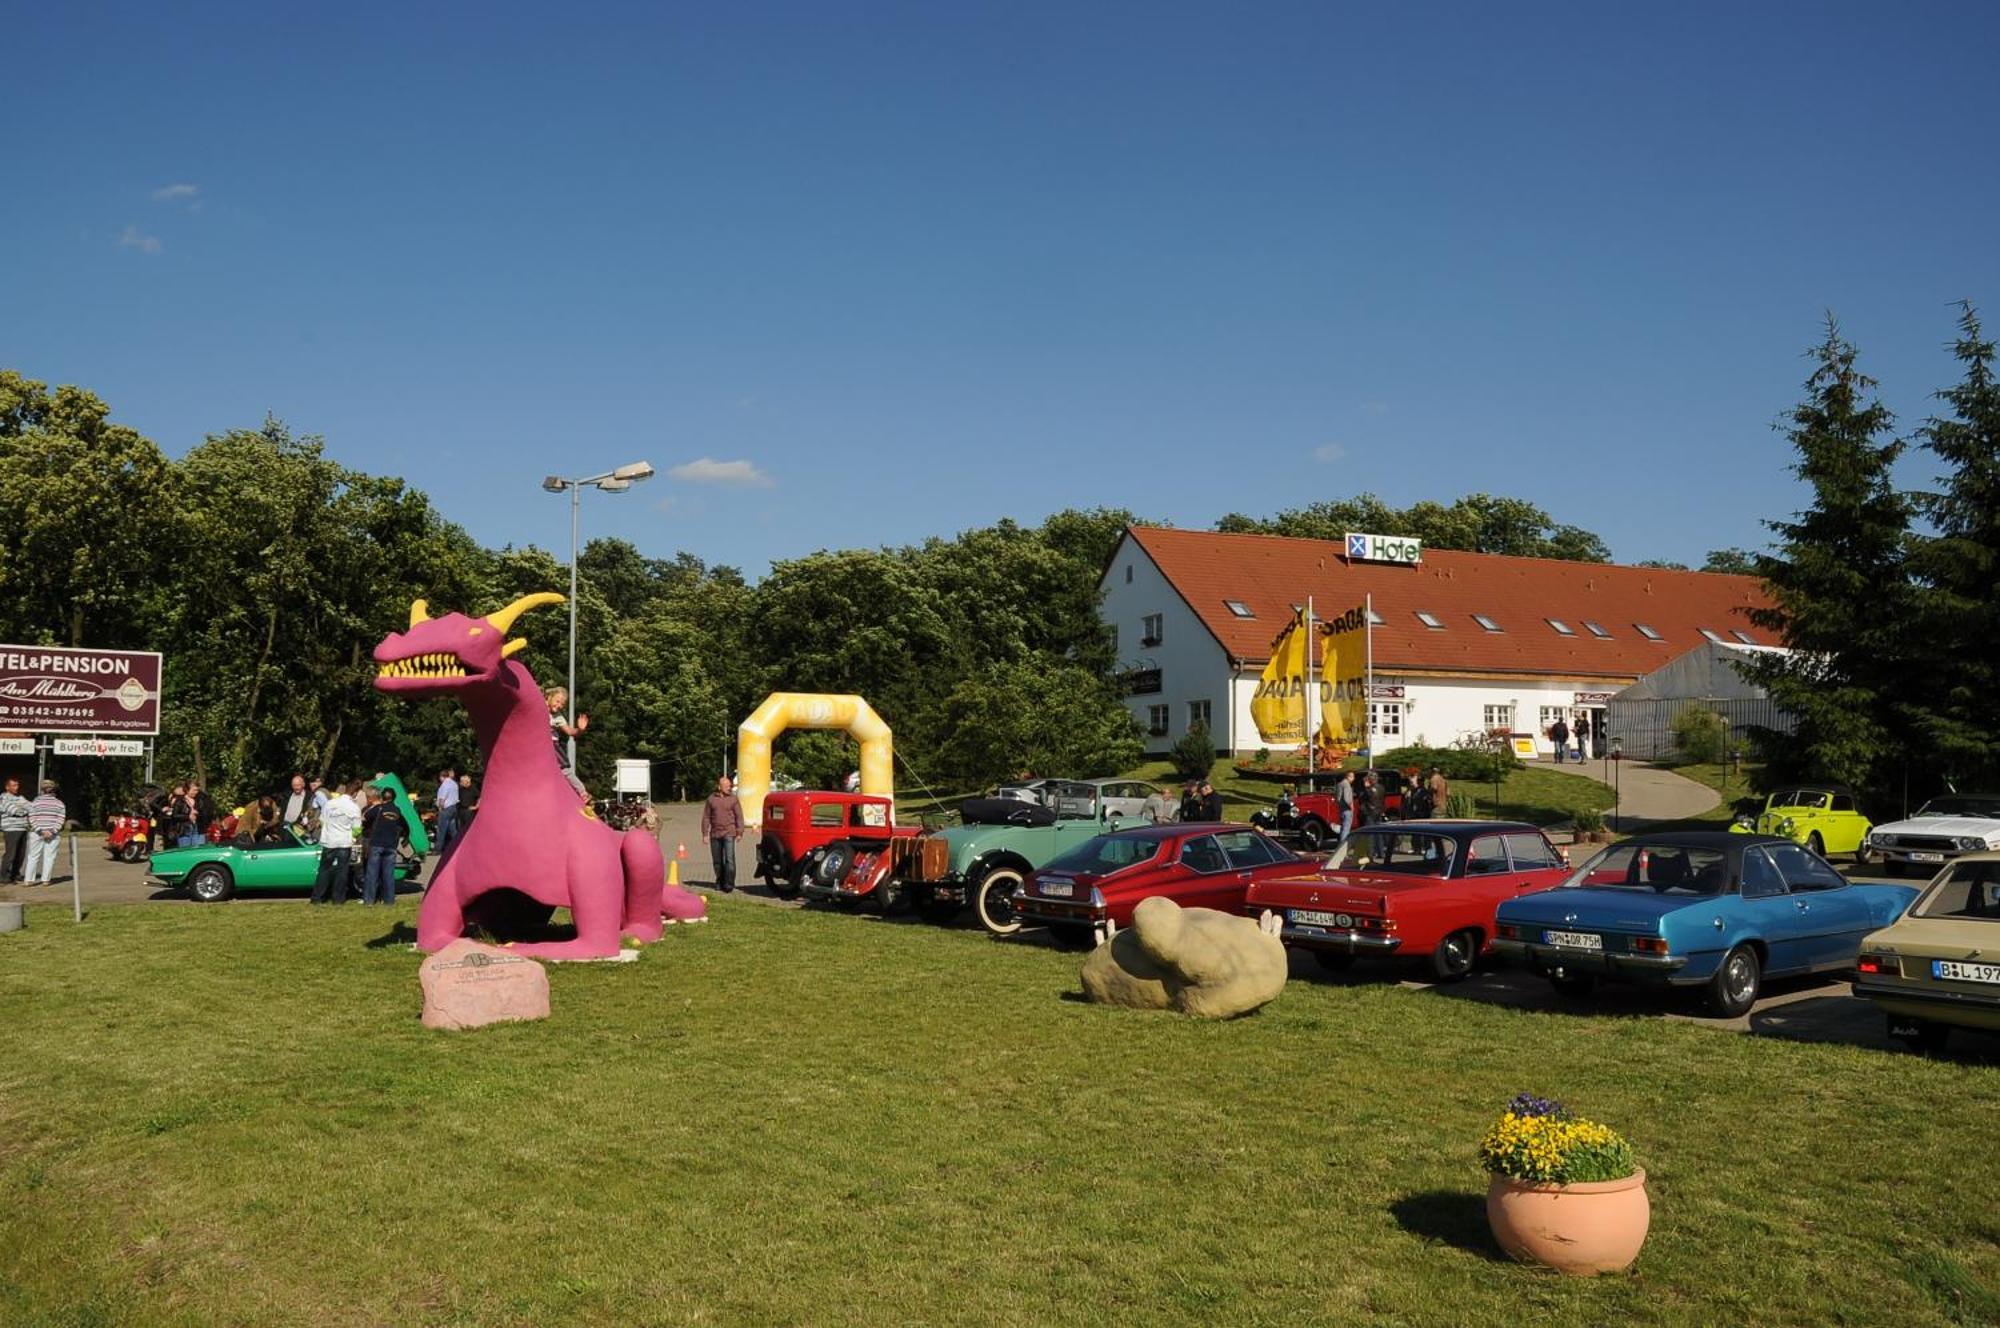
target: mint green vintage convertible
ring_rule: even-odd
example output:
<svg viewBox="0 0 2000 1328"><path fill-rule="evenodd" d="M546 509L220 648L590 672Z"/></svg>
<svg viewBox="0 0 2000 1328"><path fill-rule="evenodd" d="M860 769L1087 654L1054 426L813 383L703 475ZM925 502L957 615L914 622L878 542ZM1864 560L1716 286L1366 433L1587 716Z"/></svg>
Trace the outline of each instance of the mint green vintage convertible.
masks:
<svg viewBox="0 0 2000 1328"><path fill-rule="evenodd" d="M250 844L247 840L162 850L150 858L148 879L167 889L184 889L198 902L219 902L239 893L310 891L315 881L321 850L296 828L286 827L279 843ZM406 789L393 774L372 781L393 790L396 804L410 830L395 865L397 882L417 881L431 842ZM359 867L357 862L355 887L359 886Z"/></svg>

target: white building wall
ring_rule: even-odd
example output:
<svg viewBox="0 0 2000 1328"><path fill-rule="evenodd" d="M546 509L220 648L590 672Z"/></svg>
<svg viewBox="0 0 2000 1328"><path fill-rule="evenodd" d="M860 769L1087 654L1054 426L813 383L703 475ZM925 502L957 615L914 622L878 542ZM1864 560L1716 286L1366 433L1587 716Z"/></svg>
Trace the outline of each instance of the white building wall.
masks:
<svg viewBox="0 0 2000 1328"><path fill-rule="evenodd" d="M1167 706L1167 733L1146 736L1147 752L1163 753L1189 731L1190 703L1206 702L1210 712L1209 729L1218 749L1231 745L1229 663L1223 648L1143 550L1128 534L1109 564L1102 583L1101 619L1117 633L1118 671L1158 668L1163 686L1158 693L1127 696L1126 703L1143 730L1148 728L1150 707ZM1143 645L1145 618L1158 614L1161 630L1158 644Z"/></svg>
<svg viewBox="0 0 2000 1328"><path fill-rule="evenodd" d="M1450 679L1414 677L1386 671L1375 674L1379 709L1400 704L1380 691L1401 685L1400 734L1378 731L1378 749L1410 745L1449 747L1465 735L1487 732L1487 707L1512 707L1512 731L1534 735L1539 754L1552 757L1552 746L1542 734L1545 710L1560 709L1572 723L1578 709L1603 710L1604 700L1577 701L1578 694L1608 696L1619 687L1615 682L1562 680ZM1253 752L1263 745L1251 718L1250 705L1259 679L1248 671L1233 686L1239 752Z"/></svg>

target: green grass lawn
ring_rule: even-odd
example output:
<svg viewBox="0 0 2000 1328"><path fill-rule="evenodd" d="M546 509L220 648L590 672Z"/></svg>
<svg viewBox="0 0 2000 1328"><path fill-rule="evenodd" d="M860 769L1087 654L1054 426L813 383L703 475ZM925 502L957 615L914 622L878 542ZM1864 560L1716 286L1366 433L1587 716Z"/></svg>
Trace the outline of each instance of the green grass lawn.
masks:
<svg viewBox="0 0 2000 1328"><path fill-rule="evenodd" d="M441 1035L418 1025L417 956L391 943L382 911L261 904L100 907L78 928L47 906L0 949L0 1324L1238 1324L1975 1323L2000 1316L2000 1069L1728 1033L1667 1019L1524 1013L1384 982L1297 980L1261 1015L1222 1025L1075 1002L1077 955L965 932L719 900L710 925L675 929L637 965L556 967L550 1021ZM1653 1235L1632 1275L1575 1282L1501 1260L1485 1232L1476 1141L1501 1104L1521 1089L1557 1096L1628 1133L1652 1179Z"/></svg>

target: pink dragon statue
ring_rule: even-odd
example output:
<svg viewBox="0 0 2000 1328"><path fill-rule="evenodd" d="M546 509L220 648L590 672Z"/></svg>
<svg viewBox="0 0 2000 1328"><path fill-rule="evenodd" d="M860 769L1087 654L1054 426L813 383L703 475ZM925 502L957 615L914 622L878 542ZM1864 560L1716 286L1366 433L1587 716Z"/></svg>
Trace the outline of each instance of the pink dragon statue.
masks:
<svg viewBox="0 0 2000 1328"><path fill-rule="evenodd" d="M662 851L655 837L641 829L619 833L588 814L563 774L552 745L545 698L525 666L508 658L528 643L506 635L519 615L538 606L565 602L560 594L531 594L482 619L453 613L432 619L423 600L413 602L408 631L390 634L374 651L378 690L413 695L458 694L469 715L481 749L484 774L479 814L444 856L420 907L417 944L422 951L436 951L464 934L467 924L502 915L498 903L510 898L541 922L558 906L571 909L576 939L517 944L517 952L544 959L609 958L621 949L621 935L652 942L662 937L664 917L677 922L705 917L705 901L691 892L666 884Z"/></svg>

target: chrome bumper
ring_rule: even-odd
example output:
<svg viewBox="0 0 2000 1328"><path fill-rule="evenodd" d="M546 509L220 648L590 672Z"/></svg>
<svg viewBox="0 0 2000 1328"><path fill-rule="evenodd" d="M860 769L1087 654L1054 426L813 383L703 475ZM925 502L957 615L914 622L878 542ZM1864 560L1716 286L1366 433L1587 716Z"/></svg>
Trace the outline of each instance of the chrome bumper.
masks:
<svg viewBox="0 0 2000 1328"><path fill-rule="evenodd" d="M1390 954L1400 948L1402 938L1376 935L1355 931L1331 931L1282 927L1279 939L1288 944L1310 949L1323 949L1349 953L1375 955Z"/></svg>
<svg viewBox="0 0 2000 1328"><path fill-rule="evenodd" d="M1109 915L1106 906L1093 904L1088 900L1064 900L1014 893L1009 898L1016 916L1023 920L1044 923L1075 923L1092 924L1105 921Z"/></svg>
<svg viewBox="0 0 2000 1328"><path fill-rule="evenodd" d="M1496 938L1492 943L1495 952L1510 960L1522 962L1537 972L1560 970L1566 973L1598 975L1642 981L1677 981L1676 976L1689 962L1685 956L1585 951L1556 947L1540 942Z"/></svg>
<svg viewBox="0 0 2000 1328"><path fill-rule="evenodd" d="M1904 985L1856 978L1851 984L1854 995L1872 999L1902 1001L1960 1009L2000 1010L2000 989L1992 993L1909 987Z"/></svg>

